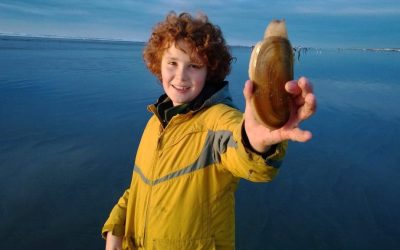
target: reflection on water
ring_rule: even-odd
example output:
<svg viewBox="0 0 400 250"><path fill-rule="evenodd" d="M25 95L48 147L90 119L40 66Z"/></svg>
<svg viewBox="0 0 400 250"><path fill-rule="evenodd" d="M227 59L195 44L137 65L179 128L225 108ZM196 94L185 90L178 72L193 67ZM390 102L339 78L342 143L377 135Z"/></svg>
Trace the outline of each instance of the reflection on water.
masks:
<svg viewBox="0 0 400 250"><path fill-rule="evenodd" d="M149 115L145 107L156 99L161 92L157 82L145 69L140 56L144 44L132 43L29 39L0 39L0 193L1 249L33 249L37 248L56 249L102 249L104 243L100 237L100 229L110 210L130 181L133 157L143 128ZM267 184L257 184L241 181L237 194L237 249L347 249L394 249L400 245L399 212L400 173L399 166L400 110L397 106L400 95L400 54L396 52L376 52L356 50L309 50L295 62L295 77L305 75L313 81L319 105L317 114L302 126L314 132L314 139L306 144L291 143L287 157L276 180ZM240 108L244 107L242 88L246 79L250 48L235 47L231 50L237 59L229 77L232 96Z"/></svg>

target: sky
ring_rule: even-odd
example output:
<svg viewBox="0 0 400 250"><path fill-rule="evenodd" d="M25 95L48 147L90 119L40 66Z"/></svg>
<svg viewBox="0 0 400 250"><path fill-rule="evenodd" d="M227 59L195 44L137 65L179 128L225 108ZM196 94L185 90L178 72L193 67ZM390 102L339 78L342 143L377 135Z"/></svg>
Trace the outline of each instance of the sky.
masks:
<svg viewBox="0 0 400 250"><path fill-rule="evenodd" d="M400 0L253 0L249 1L241 0L138 0L0 0L0 33L37 36L47 36L113 39L135 41L147 41L155 24L163 20L169 11L182 12L188 12L194 15L199 12L205 13L211 22L219 26L223 32L225 38L230 45L253 45L262 38L265 28L272 19L285 19L290 39L293 46L324 48L400 48Z"/></svg>

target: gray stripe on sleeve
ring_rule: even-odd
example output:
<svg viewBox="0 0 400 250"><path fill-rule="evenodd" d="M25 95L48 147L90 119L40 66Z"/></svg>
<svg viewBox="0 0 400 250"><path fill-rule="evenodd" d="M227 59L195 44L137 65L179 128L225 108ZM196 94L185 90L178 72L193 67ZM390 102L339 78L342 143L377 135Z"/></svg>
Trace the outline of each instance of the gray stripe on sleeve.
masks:
<svg viewBox="0 0 400 250"><path fill-rule="evenodd" d="M197 160L188 166L157 179L153 181L149 179L144 175L139 167L135 164L134 172L138 173L138 174L145 183L149 185L155 185L183 175L188 174L193 172L207 167L215 163L220 162L220 155L226 152L228 147L237 147L237 143L234 141L232 131L208 131L207 137L202 151Z"/></svg>

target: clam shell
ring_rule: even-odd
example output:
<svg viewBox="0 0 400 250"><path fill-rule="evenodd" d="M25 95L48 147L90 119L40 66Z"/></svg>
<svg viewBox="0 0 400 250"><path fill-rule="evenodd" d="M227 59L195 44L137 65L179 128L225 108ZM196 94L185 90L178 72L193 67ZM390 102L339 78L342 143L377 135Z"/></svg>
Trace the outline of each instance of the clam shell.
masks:
<svg viewBox="0 0 400 250"><path fill-rule="evenodd" d="M289 95L285 89L285 83L293 79L293 49L287 37L287 33L284 21L273 21L268 26L265 32L265 36L263 40L257 43L252 52L249 65L249 75L250 79L253 83L254 89L254 94L252 98L251 103L255 112L256 119L271 129L276 129L281 127L286 123L289 118L291 109L291 100Z"/></svg>

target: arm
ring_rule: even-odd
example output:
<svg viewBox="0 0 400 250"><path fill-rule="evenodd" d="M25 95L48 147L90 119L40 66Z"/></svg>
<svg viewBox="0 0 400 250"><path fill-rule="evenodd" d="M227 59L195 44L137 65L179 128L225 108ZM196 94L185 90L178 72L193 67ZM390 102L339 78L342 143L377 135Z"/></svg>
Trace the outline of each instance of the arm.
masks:
<svg viewBox="0 0 400 250"><path fill-rule="evenodd" d="M225 170L229 171L233 176L246 179L255 182L265 182L270 181L274 178L278 171L285 154L287 145L287 140L272 146L269 151L262 154L254 150L249 144L244 128L244 122L243 113L236 109L222 105L217 105L213 112L209 113L207 120L214 121L212 130L214 134L211 147L213 151L212 156L218 159L219 165Z"/></svg>
<svg viewBox="0 0 400 250"><path fill-rule="evenodd" d="M298 127L299 123L307 119L316 112L316 99L313 93L312 84L305 78L303 77L299 79L287 82L285 86L286 91L291 95L292 101L292 112L288 121L283 127L272 131L269 128L265 127L256 120L250 103L253 93L253 85L250 80L246 82L243 92L246 100L246 105L244 117L245 117L245 131L250 144L255 151L262 153L267 152L270 146L287 140L291 140L301 142L305 142L311 139L312 135L310 131L303 130Z"/></svg>
<svg viewBox="0 0 400 250"><path fill-rule="evenodd" d="M217 119L230 130L232 131L232 138L235 143L221 154L221 161L224 167L231 172L234 176L244 178L256 182L263 182L272 180L278 171L286 152L287 144L288 140L304 142L310 140L312 136L311 132L302 130L298 128L298 124L302 121L308 118L315 112L316 106L315 96L313 94L311 85L306 78L299 79L301 80L288 82L285 87L287 91L291 94L293 101L293 106L291 115L289 120L282 128L275 130L271 130L257 122L249 103L253 94L252 83L247 81L243 92L246 100L246 105L244 118L240 117L232 112L226 112L220 115Z"/></svg>
<svg viewBox="0 0 400 250"><path fill-rule="evenodd" d="M102 229L102 234L103 238L108 240L110 235L117 236L122 238L124 234L125 229L125 225L126 211L129 195L129 189L127 189L112 210L109 216Z"/></svg>

